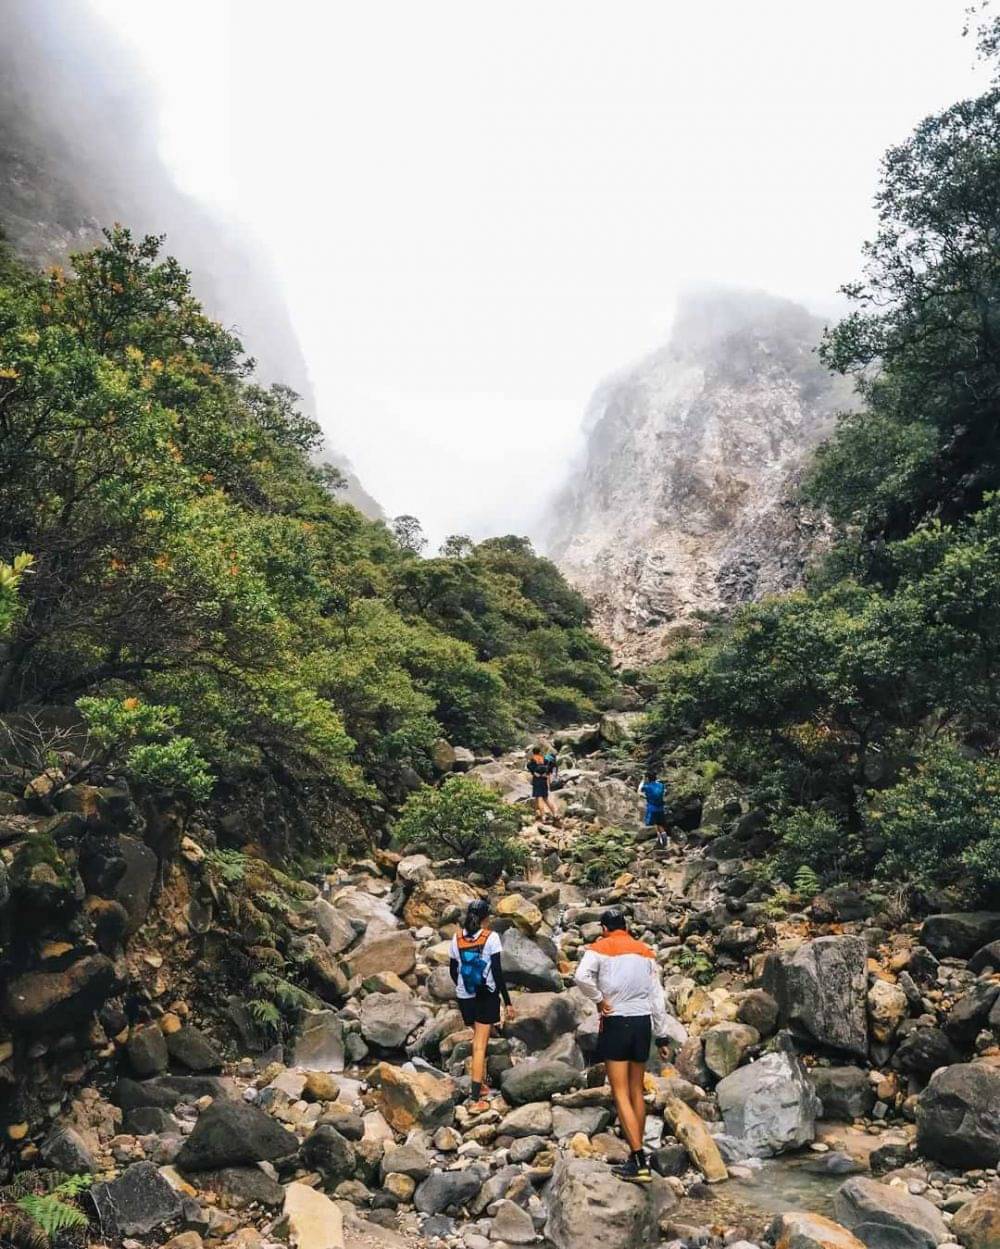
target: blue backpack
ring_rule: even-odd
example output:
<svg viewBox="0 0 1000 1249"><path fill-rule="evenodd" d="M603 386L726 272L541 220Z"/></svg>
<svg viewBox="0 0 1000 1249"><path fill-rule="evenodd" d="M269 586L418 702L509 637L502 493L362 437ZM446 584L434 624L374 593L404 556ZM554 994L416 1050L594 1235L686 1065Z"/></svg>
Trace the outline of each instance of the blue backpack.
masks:
<svg viewBox="0 0 1000 1249"><path fill-rule="evenodd" d="M646 782L643 787L644 794L649 805L655 807L662 807L664 802L665 790L665 784L661 781L656 781Z"/></svg>
<svg viewBox="0 0 1000 1249"><path fill-rule="evenodd" d="M460 973L465 990L471 994L475 994L484 987L487 962L482 953L489 934L482 930L472 939L465 938L463 934L458 934L457 939L459 954Z"/></svg>

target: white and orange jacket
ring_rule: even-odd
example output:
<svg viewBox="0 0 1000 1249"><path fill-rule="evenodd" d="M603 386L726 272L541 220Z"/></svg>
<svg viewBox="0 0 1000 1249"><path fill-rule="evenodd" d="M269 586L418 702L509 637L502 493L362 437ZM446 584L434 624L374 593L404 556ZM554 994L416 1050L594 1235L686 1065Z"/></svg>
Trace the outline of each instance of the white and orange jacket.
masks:
<svg viewBox="0 0 1000 1249"><path fill-rule="evenodd" d="M667 1038L682 1042L686 1039L686 1031L667 1010L663 989L653 950L623 930L614 930L585 949L575 974L575 983L585 995L596 1003L603 1000L609 1002L611 1016L651 1016L653 1036L659 1041Z"/></svg>

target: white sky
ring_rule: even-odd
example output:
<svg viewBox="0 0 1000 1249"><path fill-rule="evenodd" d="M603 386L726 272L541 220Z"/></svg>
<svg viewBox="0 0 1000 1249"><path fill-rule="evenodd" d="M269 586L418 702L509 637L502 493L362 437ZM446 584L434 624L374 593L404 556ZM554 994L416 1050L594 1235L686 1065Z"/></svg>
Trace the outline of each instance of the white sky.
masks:
<svg viewBox="0 0 1000 1249"><path fill-rule="evenodd" d="M983 86L969 40L960 38L966 0L510 0L503 5L471 0L91 0L146 64L161 96L162 153L184 189L238 215L269 252L280 276L316 387L321 419L388 513L417 513L436 542L446 532L525 531L572 454L585 401L601 378L665 340L676 290L689 281L723 281L799 298L821 312L836 310L835 289L858 272L860 242L871 233L878 159L923 116Z"/></svg>

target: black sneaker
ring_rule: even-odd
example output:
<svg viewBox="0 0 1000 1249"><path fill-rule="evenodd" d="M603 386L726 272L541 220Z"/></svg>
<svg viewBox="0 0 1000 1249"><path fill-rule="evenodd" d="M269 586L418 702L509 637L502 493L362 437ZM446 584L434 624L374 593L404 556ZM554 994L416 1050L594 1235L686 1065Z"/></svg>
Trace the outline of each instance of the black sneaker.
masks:
<svg viewBox="0 0 1000 1249"><path fill-rule="evenodd" d="M642 1184L651 1183L652 1173L644 1155L641 1162L633 1153L624 1164L612 1168L612 1173L618 1178L630 1182Z"/></svg>

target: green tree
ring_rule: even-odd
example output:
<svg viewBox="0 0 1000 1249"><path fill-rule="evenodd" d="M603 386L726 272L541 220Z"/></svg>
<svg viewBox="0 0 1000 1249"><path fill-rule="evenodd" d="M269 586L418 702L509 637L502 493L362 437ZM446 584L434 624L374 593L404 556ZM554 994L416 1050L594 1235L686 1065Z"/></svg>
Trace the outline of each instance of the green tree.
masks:
<svg viewBox="0 0 1000 1249"><path fill-rule="evenodd" d="M493 790L472 777L454 776L446 779L439 788L425 787L410 796L402 808L394 830L395 844L420 846L434 857L458 857L490 877L522 867L527 859L525 847L515 836L521 825L520 815Z"/></svg>

